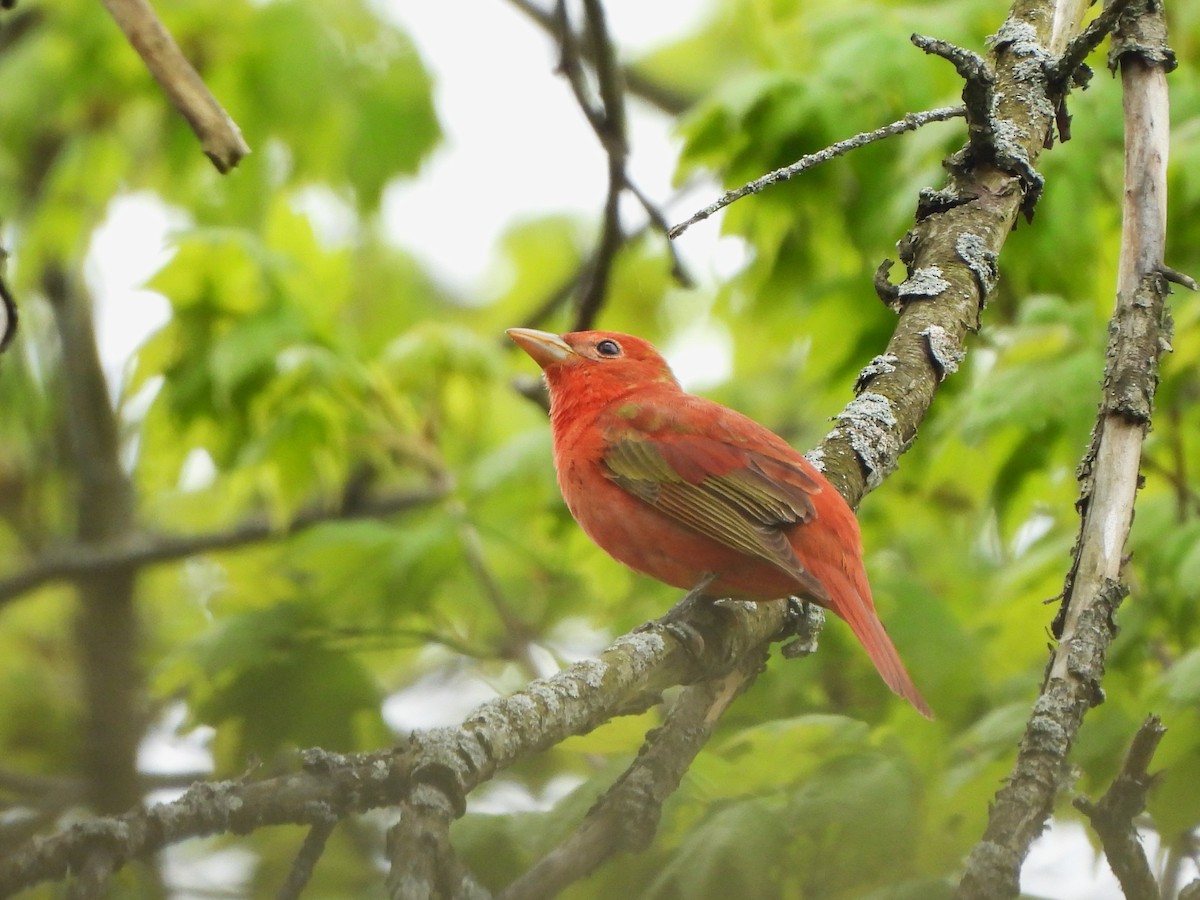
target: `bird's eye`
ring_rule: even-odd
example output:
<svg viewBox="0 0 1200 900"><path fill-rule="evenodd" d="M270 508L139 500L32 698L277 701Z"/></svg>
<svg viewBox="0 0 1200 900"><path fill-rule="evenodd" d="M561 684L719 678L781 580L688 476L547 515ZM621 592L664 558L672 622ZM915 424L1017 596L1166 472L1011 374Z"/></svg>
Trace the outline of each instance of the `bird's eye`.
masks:
<svg viewBox="0 0 1200 900"><path fill-rule="evenodd" d="M618 343L610 339L606 339L599 342L596 346L597 352L602 356L610 358L621 356L621 349Z"/></svg>

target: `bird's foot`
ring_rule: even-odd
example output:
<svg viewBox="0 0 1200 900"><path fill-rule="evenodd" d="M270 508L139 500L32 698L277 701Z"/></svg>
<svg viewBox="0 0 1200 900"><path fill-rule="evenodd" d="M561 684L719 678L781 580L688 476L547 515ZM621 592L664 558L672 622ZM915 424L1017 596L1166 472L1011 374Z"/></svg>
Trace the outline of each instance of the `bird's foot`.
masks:
<svg viewBox="0 0 1200 900"><path fill-rule="evenodd" d="M817 604L794 597L789 597L786 601L787 618L784 631L785 635L791 634L796 636L794 640L790 641L781 648L782 655L786 658L791 659L809 655L817 650L819 635L825 621L824 610Z"/></svg>
<svg viewBox="0 0 1200 900"><path fill-rule="evenodd" d="M634 631L641 633L658 630L666 632L676 639L693 658L698 658L704 653L705 643L703 636L689 621L700 603L712 601L704 592L717 576L708 574L664 615L641 625Z"/></svg>

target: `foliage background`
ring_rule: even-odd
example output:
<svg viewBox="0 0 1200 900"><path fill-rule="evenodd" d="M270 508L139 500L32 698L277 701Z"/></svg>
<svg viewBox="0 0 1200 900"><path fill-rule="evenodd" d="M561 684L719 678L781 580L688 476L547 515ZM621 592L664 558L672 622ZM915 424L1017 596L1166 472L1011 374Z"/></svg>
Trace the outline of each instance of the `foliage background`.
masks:
<svg viewBox="0 0 1200 900"><path fill-rule="evenodd" d="M65 268L85 283L87 249L115 197L150 191L176 212L169 259L149 284L170 302L170 319L139 348L112 394L141 535L218 533L262 515L282 534L294 517L323 509L331 520L296 534L142 569L137 581L141 723L148 736L205 726L216 773L235 776L255 758L270 766L294 746L365 750L395 740L420 696L508 690L663 611L674 592L619 569L579 533L556 494L544 414L511 386L532 367L501 340L577 272L596 236L597 220L551 209L512 223L495 247L460 246L464 257L495 253L476 288L448 284L388 235L381 207L388 184L421 178L442 132L418 34L362 2L174 3L163 16L256 150L233 176L218 177L107 18L94 5L68 0L52 7L22 6L0 18L0 213L12 285L23 301L23 333L0 369L0 554L10 575L73 543L82 454L72 449L63 360L45 294L47 273ZM604 869L569 895L717 896L736 883L747 897L937 897L983 829L988 800L1007 771L1046 659L1047 630L1076 529L1074 470L1094 418L1116 267L1121 177L1120 86L1101 71L1088 92L1072 96L1073 140L1043 157L1048 188L1034 221L1011 237L982 330L897 472L859 511L880 612L939 719L929 725L892 697L838 622L825 629L820 653L801 662L778 661L735 706L672 800L653 849ZM732 375L704 392L769 424L800 448L812 446L847 399L857 370L886 343L893 317L871 292L871 274L911 222L917 189L940 182L939 160L963 141L953 124L877 145L732 207L721 228L745 241L746 263L718 285L679 287L661 235L640 235L620 253L600 323L672 347L698 322L728 342ZM730 187L907 111L955 103L961 85L951 69L908 45L913 30L977 48L1004 16L1003 4L720 0L696 28L629 63L689 101L673 126L680 140L676 184L711 171ZM1200 807L1200 676L1196 584L1200 582L1200 306L1183 297L1175 305L1175 352L1166 362L1133 535L1130 584L1105 684L1108 701L1089 716L1074 755L1081 793L1102 793L1140 719L1154 710L1170 729L1157 757L1166 772L1149 811L1173 865L1193 855ZM0 797L24 823L51 824L79 802L86 669L77 651L74 587L56 581L0 606ZM503 776L455 827L455 841L474 870L497 888L548 849L635 752L655 711L571 740ZM1200 272L1200 22L1195 8L1168 9L1180 67L1171 77L1174 129L1168 263ZM341 829L317 872L313 895L379 895L377 820ZM300 838L283 828L178 851L175 861L242 847L246 895L275 889ZM453 485L439 500L391 517L338 520L345 499L385 495L434 483ZM66 793L18 791L13 775L43 776ZM471 217L471 197L446 196L442 217ZM566 330L573 311L562 303L544 327ZM128 872L129 890L154 891L148 873ZM664 200L672 185L640 185Z"/></svg>

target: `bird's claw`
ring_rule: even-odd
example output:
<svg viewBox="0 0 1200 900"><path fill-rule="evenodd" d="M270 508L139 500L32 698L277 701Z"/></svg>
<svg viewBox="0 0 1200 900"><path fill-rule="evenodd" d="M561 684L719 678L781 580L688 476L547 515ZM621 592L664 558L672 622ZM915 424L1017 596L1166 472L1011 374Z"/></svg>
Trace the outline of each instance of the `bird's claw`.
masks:
<svg viewBox="0 0 1200 900"><path fill-rule="evenodd" d="M786 601L786 619L784 633L796 635L795 639L782 646L781 653L787 660L809 655L817 650L819 635L824 623L824 610L817 604L795 597L789 597Z"/></svg>
<svg viewBox="0 0 1200 900"><path fill-rule="evenodd" d="M652 631L663 631L675 638L692 657L698 659L705 651L705 641L699 630L689 622L698 603L709 600L704 592L714 579L714 575L709 574L704 577L698 585L691 590L665 614L638 627L635 631L641 633Z"/></svg>

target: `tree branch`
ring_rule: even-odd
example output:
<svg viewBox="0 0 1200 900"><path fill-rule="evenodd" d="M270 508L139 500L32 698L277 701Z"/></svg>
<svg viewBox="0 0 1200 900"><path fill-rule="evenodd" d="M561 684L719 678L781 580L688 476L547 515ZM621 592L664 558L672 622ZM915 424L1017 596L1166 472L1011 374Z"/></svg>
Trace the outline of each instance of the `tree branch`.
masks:
<svg viewBox="0 0 1200 900"><path fill-rule="evenodd" d="M487 893L478 886L457 856L450 841L449 825L463 811L456 808L451 798L452 794L430 784L416 784L401 806L400 818L387 834L387 849L390 865L387 881L388 895L394 900L425 900L429 898L455 898L461 900L486 897Z"/></svg>
<svg viewBox="0 0 1200 900"><path fill-rule="evenodd" d="M176 561L206 552L234 549L255 543L289 537L322 523L367 518L379 518L437 502L449 493L450 483L444 481L355 501L338 507L319 505L300 512L288 523L281 526L264 516L255 516L229 529L203 534L184 536L142 534L128 536L118 543L99 546L77 544L58 550L35 562L25 571L0 580L0 608L32 590L53 581L74 579L107 572Z"/></svg>
<svg viewBox="0 0 1200 900"><path fill-rule="evenodd" d="M1110 866L1120 882L1126 900L1159 900L1160 892L1137 834L1134 819L1144 811L1148 793L1157 779L1150 775L1148 769L1158 745L1166 730L1157 716L1149 716L1139 729L1120 772L1099 802L1094 804L1085 797L1077 797L1072 804L1087 816L1100 839Z"/></svg>
<svg viewBox="0 0 1200 900"><path fill-rule="evenodd" d="M532 631L516 612L487 563L482 542L476 529L465 517L465 508L460 504L455 504L454 514L461 520L458 531L461 546L471 571L504 628L506 639L501 650L501 656L519 663L530 678L538 677L539 671L531 652Z"/></svg>
<svg viewBox="0 0 1200 900"><path fill-rule="evenodd" d="M764 647L738 661L737 667L724 676L686 688L675 701L663 725L649 733L635 760L591 809L577 830L501 893L498 900L541 900L555 896L569 885L591 873L609 857L620 851L638 852L646 848L655 836L664 802L676 790L692 762L710 738L718 722L733 701L753 683L765 663ZM790 656L814 650L824 616L819 608L805 603L797 631L800 637L784 651Z"/></svg>
<svg viewBox="0 0 1200 900"><path fill-rule="evenodd" d="M183 115L200 141L203 150L220 173L226 173L236 166L250 151L237 125L213 96L195 70L183 55L174 39L146 0L103 0L104 5L177 110Z"/></svg>
<svg viewBox="0 0 1200 900"><path fill-rule="evenodd" d="M127 808L140 798L135 756L145 721L142 674L138 665L138 621L134 592L136 569L118 566L78 582L79 610L75 629L80 649L85 712L81 764L86 777L88 802L97 813L113 813ZM90 302L77 278L52 261L44 271L43 289L53 309L61 346L66 418L63 425L68 435L76 481L76 533L81 544L97 548L122 542L134 528L134 498L132 485L121 464L118 420L109 398L95 335Z"/></svg>
<svg viewBox="0 0 1200 900"><path fill-rule="evenodd" d="M680 92L645 76L636 67L622 66L621 77L629 93L649 103L668 115L677 116L688 110L695 103L695 98ZM509 0L510 4L524 14L553 38L558 39L559 31L555 15L529 0ZM595 62L590 45L583 44L581 48L583 58L591 63Z"/></svg>
<svg viewBox="0 0 1200 900"><path fill-rule="evenodd" d="M605 299L613 265L619 252L629 239L621 228L619 204L622 193L627 190L645 209L651 226L666 233L666 218L629 179L626 170L628 152L623 71L616 61L616 53L609 35L602 3L598 0L584 0L585 26L582 39L577 34L569 19L565 0L557 0L553 19L560 46L560 71L565 75L577 102L604 149L608 160L608 182L599 242L582 274L573 331L592 327ZM690 283L674 247L667 243L672 260L672 272L682 283ZM582 63L585 56L592 61L596 79L597 98L592 97Z"/></svg>
<svg viewBox="0 0 1200 900"><path fill-rule="evenodd" d="M0 247L0 353L7 349L16 334L19 321L19 311L15 299L11 293L3 276L4 272L4 263L8 253Z"/></svg>
<svg viewBox="0 0 1200 900"><path fill-rule="evenodd" d="M882 139L915 130L924 125L963 116L966 108L959 106L906 114L903 118L869 132L863 132L805 156L785 167L775 170L736 189L728 191L717 200L669 229L668 236L673 240L682 235L690 226L706 219L740 199L760 192L766 188L788 180L811 168Z"/></svg>
<svg viewBox="0 0 1200 900"><path fill-rule="evenodd" d="M0 859L0 897L45 881L63 879L99 848L111 854L114 869L185 839L229 832L244 833L275 824L316 824L329 816L409 803L420 785L419 803L437 806L436 791L461 816L468 792L523 757L590 730L616 716L644 711L667 687L731 670L732 661L761 657L764 644L791 632L785 605L726 604L712 605L693 621L704 637L706 651L699 657L656 632L621 636L595 660L584 660L547 679L533 681L525 690L483 704L458 727L417 732L403 745L392 750L344 756L316 750L301 753L302 771L257 782L234 781L198 783L174 802L78 824L52 836L32 839Z"/></svg>
<svg viewBox="0 0 1200 900"><path fill-rule="evenodd" d="M1091 446L1079 468L1081 526L1054 631L1061 638L1021 743L1012 774L996 797L983 838L969 856L957 898L1005 898L1017 896L1020 865L1051 812L1056 793L1068 778L1067 756L1087 710L1104 699L1100 684L1107 648L1115 635L1114 612L1128 589L1119 581L1138 483L1141 448L1150 418L1159 358L1169 327L1163 311L1167 285L1160 272L1165 241L1166 165L1169 121L1164 67L1127 55L1122 63L1126 126L1125 202L1116 309L1112 318L1101 409Z"/></svg>
<svg viewBox="0 0 1200 900"><path fill-rule="evenodd" d="M329 838L339 821L336 815L330 810L320 807L316 814L319 818L312 825L295 859L285 882L277 893L277 900L292 900L300 897L312 874Z"/></svg>

